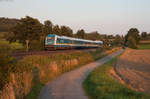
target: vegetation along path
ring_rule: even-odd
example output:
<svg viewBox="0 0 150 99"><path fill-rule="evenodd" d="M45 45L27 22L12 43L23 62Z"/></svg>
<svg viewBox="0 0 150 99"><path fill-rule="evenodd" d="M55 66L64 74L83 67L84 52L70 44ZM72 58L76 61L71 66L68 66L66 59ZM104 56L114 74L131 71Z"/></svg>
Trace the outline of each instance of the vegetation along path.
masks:
<svg viewBox="0 0 150 99"><path fill-rule="evenodd" d="M82 88L82 83L91 71L95 68L103 64L109 60L123 52L123 50L119 50L121 51L116 52L101 59L95 62L93 62L82 67L74 70L70 72L66 73L59 77L54 80L46 85L42 90L39 97L41 99L88 99L88 98L85 94Z"/></svg>

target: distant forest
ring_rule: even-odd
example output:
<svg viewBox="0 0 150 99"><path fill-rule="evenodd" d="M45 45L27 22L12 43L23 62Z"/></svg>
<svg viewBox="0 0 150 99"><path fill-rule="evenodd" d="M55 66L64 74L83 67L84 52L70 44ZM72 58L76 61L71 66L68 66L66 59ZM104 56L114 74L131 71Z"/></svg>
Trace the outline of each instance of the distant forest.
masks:
<svg viewBox="0 0 150 99"><path fill-rule="evenodd" d="M13 19L9 18L0 17L0 32L8 32L10 28L11 28L16 25L19 21L20 20L16 19L12 18Z"/></svg>

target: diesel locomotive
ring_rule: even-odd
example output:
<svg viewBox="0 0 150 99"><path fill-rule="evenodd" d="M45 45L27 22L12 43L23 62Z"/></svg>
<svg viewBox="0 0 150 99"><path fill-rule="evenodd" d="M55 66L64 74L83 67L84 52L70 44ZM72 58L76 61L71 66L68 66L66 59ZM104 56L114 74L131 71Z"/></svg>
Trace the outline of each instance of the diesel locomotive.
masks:
<svg viewBox="0 0 150 99"><path fill-rule="evenodd" d="M81 48L98 48L102 46L103 42L101 41L86 40L84 39L75 38L64 36L60 36L53 34L49 34L45 39L45 49L48 50L53 50L62 49L66 49Z"/></svg>

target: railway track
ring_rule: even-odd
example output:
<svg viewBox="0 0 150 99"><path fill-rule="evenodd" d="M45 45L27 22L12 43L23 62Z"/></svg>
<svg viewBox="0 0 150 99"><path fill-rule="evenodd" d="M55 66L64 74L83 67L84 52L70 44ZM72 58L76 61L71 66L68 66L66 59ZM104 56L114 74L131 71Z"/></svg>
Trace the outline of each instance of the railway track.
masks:
<svg viewBox="0 0 150 99"><path fill-rule="evenodd" d="M88 51L94 51L97 49L72 49L70 50L63 50L49 51L36 51L22 52L16 52L12 54L12 56L17 58L21 58L25 56L38 55L50 55L54 54L67 53L75 52Z"/></svg>

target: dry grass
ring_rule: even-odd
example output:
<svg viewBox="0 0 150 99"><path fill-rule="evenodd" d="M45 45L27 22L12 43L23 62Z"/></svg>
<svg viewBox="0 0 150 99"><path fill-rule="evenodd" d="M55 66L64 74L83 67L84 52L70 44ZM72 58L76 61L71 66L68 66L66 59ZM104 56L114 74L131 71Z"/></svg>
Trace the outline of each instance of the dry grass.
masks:
<svg viewBox="0 0 150 99"><path fill-rule="evenodd" d="M102 51L86 52L82 52L78 51L80 52L65 53L53 55L46 56L40 55L27 56L20 60L10 68L10 84L7 85L9 86L4 87L2 91L0 93L0 98L5 97L5 99L8 99L13 96L19 98L19 99L26 98L33 99L37 98L38 95L42 87L48 82L54 79L58 76L73 69L83 65L89 62L91 62L95 59L93 55L96 54L98 54L99 55L95 57L98 58L99 58L105 55L106 54L102 54ZM23 97L26 96L27 94L27 97Z"/></svg>
<svg viewBox="0 0 150 99"><path fill-rule="evenodd" d="M98 50L90 52L80 52L66 53L58 54L54 55L47 55L45 56L41 55L37 55L29 56L25 57L15 64L14 65L14 66L10 68L12 73L11 72L10 79L11 79L10 82L9 87L4 87L4 88L0 93L1 96L7 97L13 97L21 99L24 98L29 99L33 99L37 98L40 91L43 86L48 82L54 79L60 75L71 70L75 68L77 68L102 57L115 51L119 50L119 48L108 51L105 54L102 50ZM8 93L6 89L10 89L8 90L12 92L10 92ZM4 99L8 99L10 98L6 98ZM13 94L8 94L11 93Z"/></svg>

